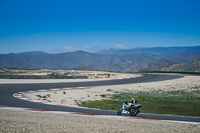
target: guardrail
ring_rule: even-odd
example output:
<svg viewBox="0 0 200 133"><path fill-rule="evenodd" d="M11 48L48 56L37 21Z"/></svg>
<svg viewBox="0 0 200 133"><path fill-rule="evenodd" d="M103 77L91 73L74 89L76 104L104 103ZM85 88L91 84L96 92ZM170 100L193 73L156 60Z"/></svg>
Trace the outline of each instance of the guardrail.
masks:
<svg viewBox="0 0 200 133"><path fill-rule="evenodd" d="M196 75L200 75L200 72L191 72L177 71L140 71L136 73L170 73L183 74L189 74Z"/></svg>

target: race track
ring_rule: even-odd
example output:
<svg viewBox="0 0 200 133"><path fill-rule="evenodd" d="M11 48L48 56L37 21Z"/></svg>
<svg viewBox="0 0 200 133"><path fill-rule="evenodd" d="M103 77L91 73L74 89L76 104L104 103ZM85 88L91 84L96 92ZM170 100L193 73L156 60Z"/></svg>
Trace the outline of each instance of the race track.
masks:
<svg viewBox="0 0 200 133"><path fill-rule="evenodd" d="M102 86L109 85L128 84L137 83L152 82L157 81L170 80L178 78L179 78L183 77L179 75L165 75L151 74L147 74L142 77L136 78L127 79L115 80L93 81L89 82L80 82L60 83L47 83L35 84L37 83L31 84L0 84L0 105L3 106L13 107L30 108L47 110L52 111L61 111L68 112L87 113L92 114L109 115L116 116L116 111L98 110L89 109L83 108L68 107L43 104L32 102L27 101L19 99L13 97L13 94L17 92L22 92L26 91L39 90L49 89L58 88L81 87L94 86ZM196 117L185 117L179 116L159 115L141 113L137 115L137 118L154 119L171 120L178 121L199 122L200 122L200 118Z"/></svg>

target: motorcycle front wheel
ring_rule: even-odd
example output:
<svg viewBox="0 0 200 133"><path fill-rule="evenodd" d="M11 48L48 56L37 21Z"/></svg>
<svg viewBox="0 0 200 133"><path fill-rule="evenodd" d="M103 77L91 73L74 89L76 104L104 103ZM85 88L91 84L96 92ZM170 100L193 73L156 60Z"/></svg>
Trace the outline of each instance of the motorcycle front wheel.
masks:
<svg viewBox="0 0 200 133"><path fill-rule="evenodd" d="M130 116L136 116L139 112L140 111L136 108L131 108L130 112Z"/></svg>

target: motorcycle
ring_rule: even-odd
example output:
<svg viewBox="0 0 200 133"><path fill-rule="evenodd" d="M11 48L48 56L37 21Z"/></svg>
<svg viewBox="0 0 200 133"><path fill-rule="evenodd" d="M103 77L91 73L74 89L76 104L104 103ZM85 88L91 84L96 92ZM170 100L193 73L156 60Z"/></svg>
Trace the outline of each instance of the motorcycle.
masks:
<svg viewBox="0 0 200 133"><path fill-rule="evenodd" d="M128 114L131 116L135 116L140 112L139 109L141 106L142 108L142 105L137 103L134 105L128 105L128 104L126 101L124 104L123 102L122 108L118 110L117 115Z"/></svg>

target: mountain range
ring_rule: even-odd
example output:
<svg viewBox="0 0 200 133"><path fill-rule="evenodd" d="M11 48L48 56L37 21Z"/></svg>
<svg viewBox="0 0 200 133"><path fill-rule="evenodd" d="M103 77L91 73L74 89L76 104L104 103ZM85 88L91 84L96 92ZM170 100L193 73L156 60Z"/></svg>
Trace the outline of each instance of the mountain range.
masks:
<svg viewBox="0 0 200 133"><path fill-rule="evenodd" d="M133 72L141 70L161 70L169 67L175 64L185 63L194 61L200 59L200 46L194 46L190 47L161 47L143 48L129 49L125 50L115 49L108 49L102 50L96 53L91 53L83 51L70 52L66 53L52 54L37 51L18 53L0 54L0 68L8 68L31 69L39 69L43 68L58 69L71 69L94 70L99 70L121 72Z"/></svg>

